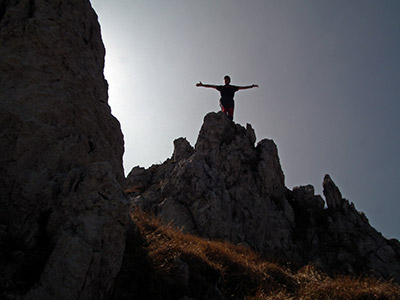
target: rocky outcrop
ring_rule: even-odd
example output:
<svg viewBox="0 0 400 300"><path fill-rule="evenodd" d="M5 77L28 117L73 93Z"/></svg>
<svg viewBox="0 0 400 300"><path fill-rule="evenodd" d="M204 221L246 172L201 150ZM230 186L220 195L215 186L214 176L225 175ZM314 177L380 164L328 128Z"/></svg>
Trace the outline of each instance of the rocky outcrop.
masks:
<svg viewBox="0 0 400 300"><path fill-rule="evenodd" d="M112 289L113 280L120 267L124 245L125 228L128 221L126 209L127 199L123 192L124 177L122 165L123 139L118 121L112 115L108 104L107 83L103 77L104 59L104 49L96 16L88 0L52 1L20 0L0 0L0 121L1 125L0 144L1 149L0 164L0 298L49 299L101 299Z"/></svg>
<svg viewBox="0 0 400 300"><path fill-rule="evenodd" d="M400 281L400 254L397 240L389 241L369 225L367 218L356 210L354 205L343 199L339 190L327 174L323 184L327 208L323 198L314 192L314 187L310 185L297 187L292 190L286 188L276 146L272 140L263 139L255 146L256 136L250 124L245 128L228 120L222 113L211 113L206 116L194 149L183 137L174 142L175 149L172 158L160 165L154 165L148 169L135 167L127 177L128 190L132 204L157 215L163 220L187 231L208 238L229 240L234 243L245 244L269 257L304 264L312 263L325 270L353 274L374 274L385 277L393 277Z"/></svg>
<svg viewBox="0 0 400 300"><path fill-rule="evenodd" d="M284 181L275 144L269 140L264 140L254 147L255 137L254 131L249 124L246 129L233 123L223 115L213 113L207 115L194 150L184 138L176 140L173 158L162 165L153 167L148 170L134 168L128 178L128 186L145 191L133 197L134 202L146 210L154 212L167 222L172 221L177 227L184 227L186 231L206 237L229 240L235 243L246 243L258 250L269 248L277 256L283 248L288 254L292 248L290 235L293 229L294 215L291 206L284 196L285 192ZM273 228L278 230L260 230L260 228Z"/></svg>
<svg viewBox="0 0 400 300"><path fill-rule="evenodd" d="M314 195L313 188L295 188L293 192L293 205L296 212L296 242L304 252L304 260L325 269L348 274L367 274L400 280L400 253L399 242L395 239L387 240L369 224L367 217L363 213L356 210L354 204L343 198L339 190L330 177L326 175L323 182L323 191L327 204L327 208L323 210L322 197Z"/></svg>

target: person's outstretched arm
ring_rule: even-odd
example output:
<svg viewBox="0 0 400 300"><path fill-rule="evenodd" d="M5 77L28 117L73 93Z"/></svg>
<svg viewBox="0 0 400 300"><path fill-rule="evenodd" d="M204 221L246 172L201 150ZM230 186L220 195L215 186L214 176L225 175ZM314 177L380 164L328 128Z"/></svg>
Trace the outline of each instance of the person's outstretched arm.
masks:
<svg viewBox="0 0 400 300"><path fill-rule="evenodd" d="M258 89L259 86L255 84L247 86L237 86L238 88L238 90L248 89L257 87Z"/></svg>
<svg viewBox="0 0 400 300"><path fill-rule="evenodd" d="M200 82L196 84L196 87L202 87L211 88L215 88L216 90L217 86L215 85L207 84L203 84L200 80Z"/></svg>

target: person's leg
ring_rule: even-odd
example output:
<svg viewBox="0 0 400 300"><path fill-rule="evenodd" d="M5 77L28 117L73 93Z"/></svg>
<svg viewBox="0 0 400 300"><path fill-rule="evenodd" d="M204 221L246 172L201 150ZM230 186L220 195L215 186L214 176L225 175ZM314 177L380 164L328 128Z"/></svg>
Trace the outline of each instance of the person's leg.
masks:
<svg viewBox="0 0 400 300"><path fill-rule="evenodd" d="M234 108L232 107L230 108L228 108L227 111L227 115L230 120L233 121Z"/></svg>
<svg viewBox="0 0 400 300"><path fill-rule="evenodd" d="M222 111L229 119L233 121L234 107L225 108L227 107L225 107L221 104L220 106Z"/></svg>

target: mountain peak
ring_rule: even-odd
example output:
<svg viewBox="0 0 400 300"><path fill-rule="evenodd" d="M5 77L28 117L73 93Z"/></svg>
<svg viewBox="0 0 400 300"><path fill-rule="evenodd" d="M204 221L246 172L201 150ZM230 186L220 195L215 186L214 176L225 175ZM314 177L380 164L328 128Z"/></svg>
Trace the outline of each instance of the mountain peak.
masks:
<svg viewBox="0 0 400 300"><path fill-rule="evenodd" d="M127 178L129 194L132 204L158 216L164 221L184 230L206 238L227 240L233 243L247 245L265 256L275 259L289 261L299 265L311 263L324 270L352 274L364 274L373 273L388 278L392 276L400 280L400 250L369 225L368 219L343 197L338 188L329 175L325 176L323 184L327 208L323 197L315 194L313 185L300 186L290 190L286 187L276 144L272 140L264 139L255 144L256 138L254 130L250 124L244 127L231 121L221 113L209 113L204 118L195 147L191 146L186 139L180 138L174 141L174 152L172 158L159 165L154 165L148 169L135 167Z"/></svg>

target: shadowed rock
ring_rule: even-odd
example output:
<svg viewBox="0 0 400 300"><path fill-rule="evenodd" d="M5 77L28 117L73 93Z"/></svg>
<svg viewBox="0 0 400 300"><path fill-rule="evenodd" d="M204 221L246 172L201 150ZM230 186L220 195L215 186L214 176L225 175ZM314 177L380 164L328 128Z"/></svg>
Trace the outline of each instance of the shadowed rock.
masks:
<svg viewBox="0 0 400 300"><path fill-rule="evenodd" d="M26 299L101 299L112 289L113 280L120 267L124 244L125 228L128 218L126 211L126 198L123 191L124 178L122 164L123 140L118 121L111 114L107 92L108 87L103 75L104 61L104 49L96 16L88 0L55 1L12 1L0 0L0 122L1 126L0 143L1 148L0 165L0 286L3 298L21 295Z"/></svg>
<svg viewBox="0 0 400 300"><path fill-rule="evenodd" d="M344 199L329 175L325 176L323 184L327 207L323 198L319 195L315 195L314 187L310 185L297 187L291 191L286 188L276 145L272 140L265 139L255 144L255 132L249 124L245 128L228 120L222 113L209 113L205 118L194 149L182 138L174 142L175 148L173 157L160 165L155 165L147 169L135 167L127 177L128 187L140 186L140 189L131 189L130 198L133 204L157 215L167 223L172 222L175 226L204 237L227 240L236 243L246 244L263 254L270 257L294 262L301 265L311 263L325 270L350 274L371 274L400 280L400 254L397 240L388 241L370 225L364 214L357 211L354 206Z"/></svg>

